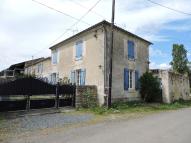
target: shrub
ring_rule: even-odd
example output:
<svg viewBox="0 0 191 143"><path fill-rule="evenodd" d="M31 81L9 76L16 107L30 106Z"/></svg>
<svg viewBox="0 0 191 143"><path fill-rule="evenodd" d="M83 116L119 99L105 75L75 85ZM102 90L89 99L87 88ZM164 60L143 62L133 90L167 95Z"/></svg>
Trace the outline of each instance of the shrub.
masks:
<svg viewBox="0 0 191 143"><path fill-rule="evenodd" d="M140 93L143 100L143 101L148 102L157 102L155 101L161 100L162 95L161 94L160 83L158 78L153 76L152 73L146 72L140 79L140 85L141 85L140 89Z"/></svg>

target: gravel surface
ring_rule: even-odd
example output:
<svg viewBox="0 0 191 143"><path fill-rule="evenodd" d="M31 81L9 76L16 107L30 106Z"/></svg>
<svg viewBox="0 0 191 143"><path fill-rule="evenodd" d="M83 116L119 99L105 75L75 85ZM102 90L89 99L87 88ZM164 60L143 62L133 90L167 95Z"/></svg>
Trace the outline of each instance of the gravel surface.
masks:
<svg viewBox="0 0 191 143"><path fill-rule="evenodd" d="M178 110L176 111L166 112L154 114L140 118L131 120L127 120L111 122L107 122L81 127L71 129L66 132L61 130L52 134L37 134L25 138L21 138L13 139L7 143L191 143L191 108L188 109Z"/></svg>
<svg viewBox="0 0 191 143"><path fill-rule="evenodd" d="M36 130L49 128L60 127L66 125L78 123L80 123L91 120L94 116L91 114L73 114L75 115L64 113L54 113L54 114L36 115L35 116L29 115L25 115L25 116L13 119L1 120L0 125L0 135L2 131L5 131L11 133L17 134L22 133L28 131L34 131Z"/></svg>

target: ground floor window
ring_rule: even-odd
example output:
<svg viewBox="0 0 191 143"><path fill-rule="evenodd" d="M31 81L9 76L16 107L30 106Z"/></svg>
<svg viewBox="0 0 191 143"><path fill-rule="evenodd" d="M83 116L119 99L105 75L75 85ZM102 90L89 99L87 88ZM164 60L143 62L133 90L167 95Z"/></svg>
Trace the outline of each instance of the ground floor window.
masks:
<svg viewBox="0 0 191 143"><path fill-rule="evenodd" d="M53 84L57 84L58 80L57 81L58 77L58 74L56 73L52 73L50 77L50 82Z"/></svg>
<svg viewBox="0 0 191 143"><path fill-rule="evenodd" d="M78 85L85 85L86 79L86 70L84 69L79 69L71 71L71 83Z"/></svg>
<svg viewBox="0 0 191 143"><path fill-rule="evenodd" d="M130 69L128 75L129 73L129 80L128 78L129 82L129 89L132 89L133 87L133 71L131 70Z"/></svg>
<svg viewBox="0 0 191 143"><path fill-rule="evenodd" d="M130 70L127 68L125 68L124 71L124 90L134 89L138 90L139 86L139 71L135 70Z"/></svg>

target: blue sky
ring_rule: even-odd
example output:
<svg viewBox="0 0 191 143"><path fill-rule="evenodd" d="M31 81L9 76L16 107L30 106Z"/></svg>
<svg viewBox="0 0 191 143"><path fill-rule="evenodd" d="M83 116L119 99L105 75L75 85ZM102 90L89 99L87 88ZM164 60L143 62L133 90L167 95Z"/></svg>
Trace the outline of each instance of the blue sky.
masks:
<svg viewBox="0 0 191 143"><path fill-rule="evenodd" d="M168 67L167 65L169 64L172 59L171 52L172 54L172 46L174 43L177 44L183 44L187 50L188 52L188 54L187 55L189 60L191 61L191 30L190 28L191 20L181 20L183 21L178 21L167 24L170 26L167 28L165 28L161 30L160 31L158 34L163 36L166 37L165 39L154 42L154 45L151 46L150 55L150 60L153 61L153 65L150 67L157 68L155 67L160 67L165 68L163 67Z"/></svg>
<svg viewBox="0 0 191 143"><path fill-rule="evenodd" d="M85 29L105 19L105 20L110 21L111 17L111 0L101 0L95 8L87 15L82 19L89 24L81 22L76 25L71 27L76 21L76 20L38 4L31 0L0 0L0 15L1 19L0 24L0 70L6 68L12 64L32 59L32 55L35 58L44 56L45 57L50 56L50 52L49 47L80 31ZM169 68L169 64L171 60L171 52L173 43L184 44L188 52L189 59L191 60L191 16L175 12L151 3L146 0L116 0L116 16L115 23L119 26L150 41L154 44L150 48L150 68ZM96 0L36 0L72 16L79 19L82 16L98 1ZM152 0L161 4L187 13L191 13L190 4L191 6L191 0ZM59 36L67 30L66 34Z"/></svg>

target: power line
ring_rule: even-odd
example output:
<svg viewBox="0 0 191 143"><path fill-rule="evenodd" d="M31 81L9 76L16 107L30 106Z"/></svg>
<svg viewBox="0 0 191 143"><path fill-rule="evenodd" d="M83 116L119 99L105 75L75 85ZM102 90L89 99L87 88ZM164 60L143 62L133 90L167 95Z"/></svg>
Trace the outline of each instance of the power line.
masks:
<svg viewBox="0 0 191 143"><path fill-rule="evenodd" d="M70 2L74 3L79 6L85 9L89 9L89 8L81 4L80 3L73 0L70 0ZM92 13L93 13L100 17L104 19L107 19L102 15L100 14L95 11L92 11Z"/></svg>
<svg viewBox="0 0 191 143"><path fill-rule="evenodd" d="M70 29L74 27L76 25L87 15L98 5L101 0L98 0L85 14L80 17L78 21L77 21L69 27L69 28L64 31L64 33L63 33L59 36L57 37L59 38L57 38L46 47L46 48L51 46L53 44L59 39L66 34L69 30ZM41 50L39 51L41 51L45 49L45 48ZM38 53L34 54L35 55Z"/></svg>
<svg viewBox="0 0 191 143"><path fill-rule="evenodd" d="M151 0L146 0L154 4L162 7L176 12L179 13L191 16L191 13L189 13L179 10L166 6L159 3L155 2Z"/></svg>
<svg viewBox="0 0 191 143"><path fill-rule="evenodd" d="M79 20L79 19L68 14L56 9L45 4L35 0L31 0L34 2L48 8L52 10L62 14L75 20ZM88 25L90 25L90 24L84 21L80 21Z"/></svg>
<svg viewBox="0 0 191 143"><path fill-rule="evenodd" d="M69 29L73 28L73 27L79 23L85 16L89 14L89 12L91 12L93 8L97 6L97 4L102 0L98 0L85 14L81 17L80 18L79 20L72 25L62 34L55 40L51 43L51 45L59 39L69 31Z"/></svg>

